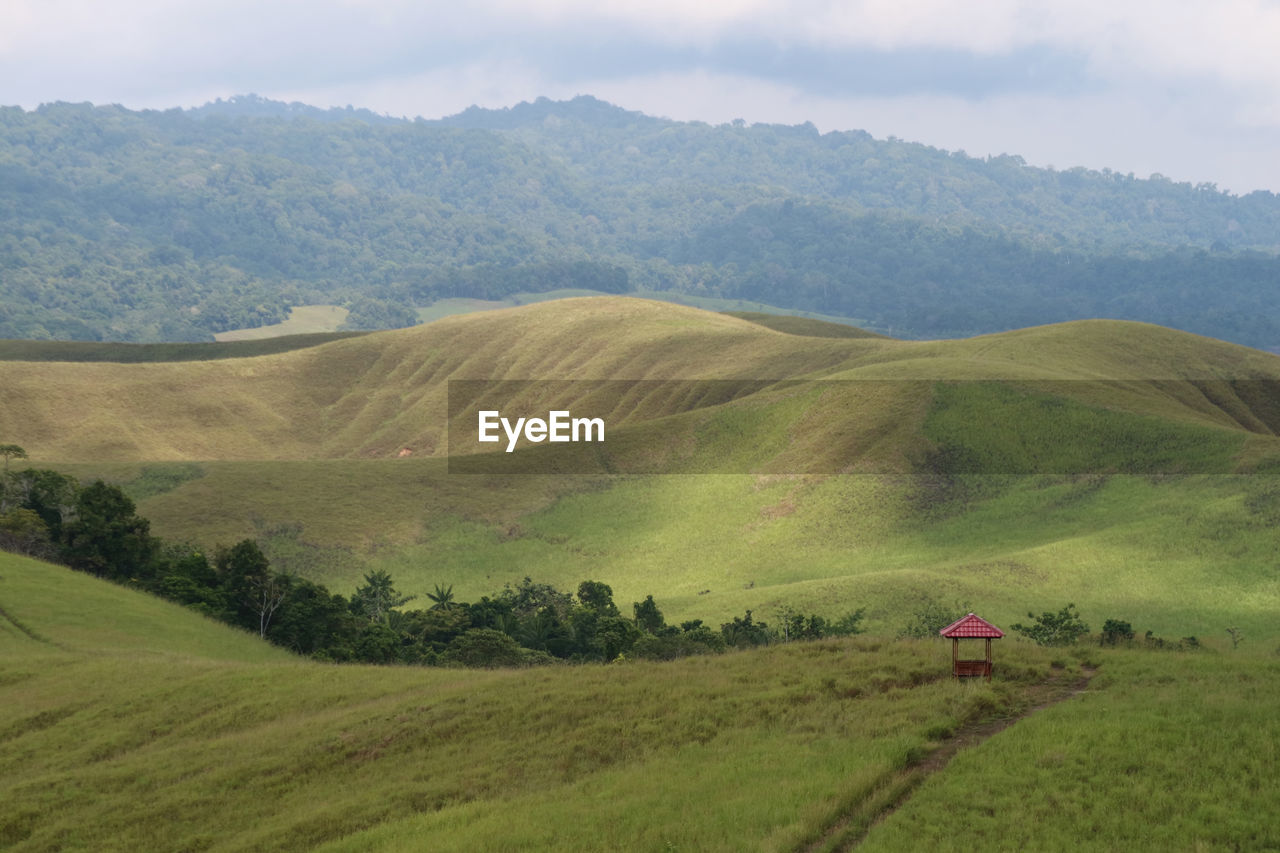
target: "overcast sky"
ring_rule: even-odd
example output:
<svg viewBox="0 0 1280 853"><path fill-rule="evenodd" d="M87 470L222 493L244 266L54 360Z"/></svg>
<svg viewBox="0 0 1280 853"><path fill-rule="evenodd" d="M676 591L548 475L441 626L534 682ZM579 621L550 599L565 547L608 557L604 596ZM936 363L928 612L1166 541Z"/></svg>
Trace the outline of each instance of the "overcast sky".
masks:
<svg viewBox="0 0 1280 853"><path fill-rule="evenodd" d="M812 123L822 131L860 129L976 154L1018 153L1036 165L1107 167L1145 177L1153 172L1244 193L1258 188L1280 192L1280 0L846 0L628 0L482 0L464 5L413 0L0 0L0 103L30 108L55 99L167 109L245 93L324 106L358 106L397 116L440 117L473 105L500 107L543 96L560 99L588 93L629 109L682 120Z"/></svg>

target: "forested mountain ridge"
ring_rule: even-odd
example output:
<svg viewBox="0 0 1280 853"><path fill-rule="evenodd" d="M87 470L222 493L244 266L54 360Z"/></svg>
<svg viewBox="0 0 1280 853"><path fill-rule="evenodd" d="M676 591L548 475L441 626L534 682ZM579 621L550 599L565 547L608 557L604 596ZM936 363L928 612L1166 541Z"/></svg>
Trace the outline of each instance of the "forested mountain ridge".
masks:
<svg viewBox="0 0 1280 853"><path fill-rule="evenodd" d="M470 109L436 123L448 126L505 131L558 155L601 182L621 185L683 183L771 187L792 195L832 201L851 210L897 212L935 222L941 220L986 227L1034 238L1039 245L1136 246L1213 245L1280 251L1280 200L1267 191L1236 196L1217 190L1215 185L1182 183L1157 175L1145 180L1106 169L1098 171L1078 167L1060 170L1031 167L1017 155L981 158L896 139L878 140L862 130L821 134L812 124L794 126L735 123L715 126L697 122L674 122L623 110L585 95L566 103L542 99L503 110Z"/></svg>
<svg viewBox="0 0 1280 853"><path fill-rule="evenodd" d="M568 102L539 101L505 110L471 109L442 121L398 120L361 110L327 110L245 96L183 112L54 103L32 111L0 107L0 336L96 340L201 340L218 331L278 321L292 304L341 303L350 307L352 328L392 327L415 322L413 308L450 295L490 298L569 287L615 293L646 289L734 299L861 318L874 328L907 337L955 336L1096 316L1145 320L1257 346L1280 345L1279 277L1280 199L1264 191L1238 197L1209 187L1077 169L1057 171L1028 167L1017 156L981 159L859 132L819 134L812 126L708 125L647 117L583 96Z"/></svg>

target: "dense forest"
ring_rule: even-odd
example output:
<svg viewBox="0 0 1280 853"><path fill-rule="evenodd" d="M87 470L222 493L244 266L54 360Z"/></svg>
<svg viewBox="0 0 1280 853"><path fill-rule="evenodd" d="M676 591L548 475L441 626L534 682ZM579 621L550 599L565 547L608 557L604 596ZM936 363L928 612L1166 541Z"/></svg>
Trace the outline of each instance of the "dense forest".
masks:
<svg viewBox="0 0 1280 853"><path fill-rule="evenodd" d="M1086 317L1144 320L1256 346L1280 347L1280 199L1267 191L1238 196L1165 178L1028 167L1018 156L977 158L855 131L820 134L811 126L682 123L640 115L587 97L494 110L475 109L438 121L392 119L361 110L323 110L246 96L190 110L142 111L77 104L0 108L0 337L130 341L207 340L216 332L280 321L292 305L324 303L348 306L350 329L411 325L416 308L448 295L488 298L567 287L621 294L639 289L746 300L861 319L875 329L906 337L957 336Z"/></svg>

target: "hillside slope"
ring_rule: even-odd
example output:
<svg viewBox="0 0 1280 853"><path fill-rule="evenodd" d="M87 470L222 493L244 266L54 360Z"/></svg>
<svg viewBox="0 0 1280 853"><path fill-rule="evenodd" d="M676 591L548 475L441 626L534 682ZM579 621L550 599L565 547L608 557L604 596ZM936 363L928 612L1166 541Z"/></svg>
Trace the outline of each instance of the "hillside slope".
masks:
<svg viewBox="0 0 1280 853"><path fill-rule="evenodd" d="M1032 688L1056 675L1042 650L1025 649L1007 684L972 695L943 678L945 662L934 647L913 643L889 650L849 640L670 663L483 671L336 665L302 661L175 606L62 568L0 554L0 845L7 850L295 850L347 839L362 850L399 847L409 831L415 849L480 850L658 847L670 841L701 850L741 850L744 838L768 838L780 850L820 833L841 807L861 800L943 732L994 711L1025 707ZM846 662L833 677L831 659Z"/></svg>
<svg viewBox="0 0 1280 853"><path fill-rule="evenodd" d="M1178 382L1280 379L1280 359L1246 348L1155 327L1111 321L1080 322L955 341L909 342L878 338L840 339L784 334L744 320L669 304L601 296L446 318L423 327L347 339L273 355L208 362L116 364L2 362L0 368L7 403L0 415L0 433L39 459L53 461L214 460L268 460L395 457L408 448L414 455L443 456L448 380L541 380L786 379L897 380L1009 379L1110 381L1094 387L1063 385L1088 399L1133 411L1264 433L1276 419L1254 399L1214 401ZM629 401L605 414L628 425L680 413L681 402ZM834 424L809 424L808 433L824 432ZM548 406L564 403L553 398L531 401ZM891 395L918 393L904 385Z"/></svg>
<svg viewBox="0 0 1280 853"><path fill-rule="evenodd" d="M277 564L350 594L369 568L387 569L406 593L422 595L443 583L470 601L529 575L569 590L588 578L610 583L622 602L656 595L671 619L727 620L749 608L807 607L834 615L863 605L877 630L897 631L919 601L938 596L983 603L996 618L1019 619L1037 595L1104 609L1178 636L1221 630L1224 623L1265 628L1277 595L1266 566L1276 543L1276 490L1266 475L1278 451L1280 357L1149 325L1090 320L956 341L912 342L789 335L742 320L677 306L616 297L570 300L445 319L423 327L348 339L277 355L212 362L130 364L0 363L10 405L0 411L0 434L30 450L34 463L125 484L159 535L213 545L257 536ZM449 380L613 380L621 377L653 381L635 393L608 399L611 432L598 456L618 471L683 473L674 477L618 477L601 467L537 467L543 448L486 454L487 474L459 474L443 443ZM576 403L579 386L533 384L524 414ZM690 393L689 378L742 381L728 399Z"/></svg>
<svg viewBox="0 0 1280 853"><path fill-rule="evenodd" d="M137 659L168 656L244 662L289 661L293 656L246 633L146 593L120 587L66 568L0 551L0 649L16 656L38 653L69 654L111 654Z"/></svg>

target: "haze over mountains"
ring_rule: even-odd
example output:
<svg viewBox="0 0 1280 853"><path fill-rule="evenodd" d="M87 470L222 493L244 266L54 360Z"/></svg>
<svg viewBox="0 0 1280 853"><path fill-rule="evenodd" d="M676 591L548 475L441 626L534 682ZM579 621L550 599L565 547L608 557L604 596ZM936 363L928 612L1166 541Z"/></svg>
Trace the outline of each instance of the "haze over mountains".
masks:
<svg viewBox="0 0 1280 853"><path fill-rule="evenodd" d="M1276 281L1280 279L1280 199L1265 191L1235 197L1210 186L1079 169L1057 171L1028 167L1016 156L980 159L858 132L818 134L812 126L708 125L647 117L587 97L494 110L472 109L439 122L393 120L360 110L322 110L249 96L186 111L146 112L68 104L0 110L0 337L93 340L208 340L214 332L278 321L293 304L345 304L351 328L384 328L414 323L416 308L451 295L492 299L568 288L611 293L662 291L839 315L899 337L951 337L1092 317L1143 320L1260 347L1280 346Z"/></svg>

